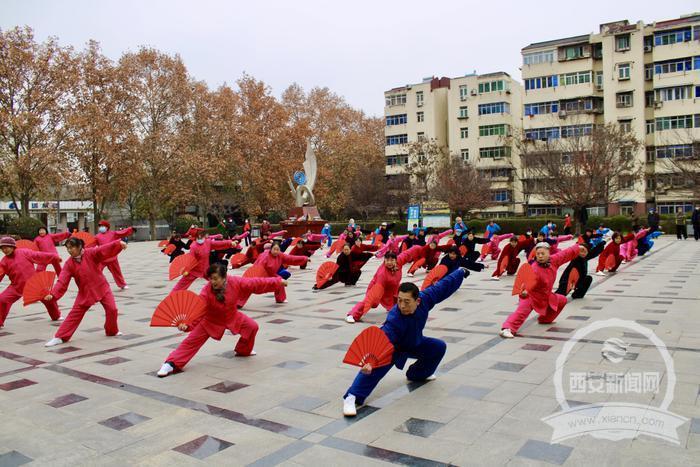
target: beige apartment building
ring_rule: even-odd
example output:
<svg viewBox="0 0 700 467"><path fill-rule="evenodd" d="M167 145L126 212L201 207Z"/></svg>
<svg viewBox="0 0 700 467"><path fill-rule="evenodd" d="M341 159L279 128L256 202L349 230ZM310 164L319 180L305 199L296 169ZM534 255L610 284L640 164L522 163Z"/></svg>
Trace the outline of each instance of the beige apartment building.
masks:
<svg viewBox="0 0 700 467"><path fill-rule="evenodd" d="M507 216L522 213L522 205L515 196L519 190L512 169L520 163L509 144L503 144L514 128L522 124L522 86L505 72L480 75L472 74L457 78L426 78L420 83L395 88L385 92L386 173L390 176L405 174L409 156L406 144L422 139L435 141L438 145L448 148L451 155L473 163L485 177L491 180L491 196L495 203L482 214L490 216Z"/></svg>
<svg viewBox="0 0 700 467"><path fill-rule="evenodd" d="M698 154L700 135L700 13L669 20L650 23L619 21L600 25L598 33L534 43L522 49L522 85L506 74L468 75L457 78L428 78L421 83L393 89L385 93L387 175L404 174L407 157L404 144L422 137L433 138L455 155L473 162L491 181L495 205L482 214L494 217L525 213L529 215L561 214L562 208L545 199L523 194L519 158L515 147L508 147L502 138L520 126L528 139L540 140L585 135L595 125L613 122L636 135L645 144L634 156L645 168L646 177L631 182L627 190L610 204L589 209L592 215L641 214L655 205L663 215L679 208L690 211L695 201L684 177L673 174L673 159Z"/></svg>
<svg viewBox="0 0 700 467"><path fill-rule="evenodd" d="M523 107L523 128L527 138L538 140L584 135L596 124L615 123L634 133L645 145L633 156L645 166L646 178L633 181L625 192L607 206L592 207L593 214L643 214L647 208L656 205L661 213L671 213L680 207L686 210L692 210L693 201L691 192L685 189L683 177L669 175L673 169L670 159L692 155L694 141L700 140L700 13L668 21L660 21L647 25L641 22L631 24L625 20L600 25L598 33L530 44L522 50L522 75L524 86ZM561 208L548 204L547 199L528 198L528 214L559 214Z"/></svg>

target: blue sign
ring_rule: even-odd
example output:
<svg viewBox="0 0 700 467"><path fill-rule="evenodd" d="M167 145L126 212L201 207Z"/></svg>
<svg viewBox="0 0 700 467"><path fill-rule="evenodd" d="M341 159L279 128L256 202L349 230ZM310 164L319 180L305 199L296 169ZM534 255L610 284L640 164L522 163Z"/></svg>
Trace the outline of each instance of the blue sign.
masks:
<svg viewBox="0 0 700 467"><path fill-rule="evenodd" d="M306 182L306 177L303 171L296 171L294 174L294 181L299 185L304 185Z"/></svg>
<svg viewBox="0 0 700 467"><path fill-rule="evenodd" d="M418 205L410 205L408 208L407 218L410 219L419 219L420 217L420 206Z"/></svg>

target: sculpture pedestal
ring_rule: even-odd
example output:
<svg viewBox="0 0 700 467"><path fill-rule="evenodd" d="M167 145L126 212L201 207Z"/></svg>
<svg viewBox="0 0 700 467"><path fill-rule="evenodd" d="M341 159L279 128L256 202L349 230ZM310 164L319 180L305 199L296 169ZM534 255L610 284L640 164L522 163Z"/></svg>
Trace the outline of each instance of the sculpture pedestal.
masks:
<svg viewBox="0 0 700 467"><path fill-rule="evenodd" d="M294 237L298 237L305 233L309 232L320 234L326 222L325 220L321 219L318 209L314 206L292 207L288 213L288 219L280 223L283 229L287 231L284 238ZM298 220L302 218L303 216L305 220Z"/></svg>

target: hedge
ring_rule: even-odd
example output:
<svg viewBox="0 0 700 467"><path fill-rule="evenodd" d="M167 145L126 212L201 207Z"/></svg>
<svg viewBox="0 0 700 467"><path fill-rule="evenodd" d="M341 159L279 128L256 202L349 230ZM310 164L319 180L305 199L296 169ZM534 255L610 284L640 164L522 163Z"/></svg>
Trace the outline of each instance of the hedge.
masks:
<svg viewBox="0 0 700 467"><path fill-rule="evenodd" d="M35 218L23 216L21 217L12 218L6 225L6 233L9 235L18 236L23 239L33 240L38 234L38 229L45 226L41 221Z"/></svg>

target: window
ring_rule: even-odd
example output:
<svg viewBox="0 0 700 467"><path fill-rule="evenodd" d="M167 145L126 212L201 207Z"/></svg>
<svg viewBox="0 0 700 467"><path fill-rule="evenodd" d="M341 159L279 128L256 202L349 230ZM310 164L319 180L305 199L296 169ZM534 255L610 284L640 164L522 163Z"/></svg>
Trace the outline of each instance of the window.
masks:
<svg viewBox="0 0 700 467"><path fill-rule="evenodd" d="M552 63L554 60L555 50L546 50L548 51L535 52L531 53L523 54L523 65L532 65L544 63Z"/></svg>
<svg viewBox="0 0 700 467"><path fill-rule="evenodd" d="M563 86L590 83L591 81L591 71L581 71L583 72L578 72L563 74L559 76L559 81Z"/></svg>
<svg viewBox="0 0 700 467"><path fill-rule="evenodd" d="M590 135L592 131L592 124L584 124L580 125L561 126L561 137L563 138L583 136Z"/></svg>
<svg viewBox="0 0 700 467"><path fill-rule="evenodd" d="M629 63L621 63L623 64L618 64L618 80L629 80L630 78L631 64Z"/></svg>
<svg viewBox="0 0 700 467"><path fill-rule="evenodd" d="M509 202L511 198L510 193L508 190L497 190L492 192L493 198L492 198L494 202L500 202L502 203Z"/></svg>
<svg viewBox="0 0 700 467"><path fill-rule="evenodd" d="M469 158L469 149L461 149L460 153L461 157L464 162L467 162Z"/></svg>
<svg viewBox="0 0 700 467"><path fill-rule="evenodd" d="M408 142L408 138L407 134L402 134L398 135L386 136L386 144L387 146L394 145L405 144Z"/></svg>
<svg viewBox="0 0 700 467"><path fill-rule="evenodd" d="M618 122L621 131L627 133L632 131L632 120L628 119L624 119L626 120L619 120Z"/></svg>
<svg viewBox="0 0 700 467"><path fill-rule="evenodd" d="M653 47L653 36L644 36L643 40L644 46L644 52L647 53L652 51Z"/></svg>
<svg viewBox="0 0 700 467"><path fill-rule="evenodd" d="M653 64L645 64L644 73L644 79L647 81L653 80L654 68Z"/></svg>
<svg viewBox="0 0 700 467"><path fill-rule="evenodd" d="M406 154L401 154L403 155L388 156L387 159L387 165L390 166L397 166L406 165L408 162L408 155Z"/></svg>
<svg viewBox="0 0 700 467"><path fill-rule="evenodd" d="M402 105L406 104L406 95L405 93L403 94L394 94L387 96L386 97L386 106L391 106Z"/></svg>
<svg viewBox="0 0 700 467"><path fill-rule="evenodd" d="M541 140L556 139L560 137L560 129L557 127L551 127L549 128L543 128L527 129L525 132L525 138L533 140Z"/></svg>
<svg viewBox="0 0 700 467"><path fill-rule="evenodd" d="M505 102L496 102L498 103L480 104L478 107L478 115L510 113L510 104Z"/></svg>
<svg viewBox="0 0 700 467"><path fill-rule="evenodd" d="M647 120L646 123L646 134L653 134L655 131L655 124L654 120Z"/></svg>
<svg viewBox="0 0 700 467"><path fill-rule="evenodd" d="M417 93L416 91L416 105L419 107L423 106L424 100L424 96L422 91L418 91Z"/></svg>
<svg viewBox="0 0 700 467"><path fill-rule="evenodd" d="M424 122L424 112L421 111L416 113L417 121L419 123Z"/></svg>
<svg viewBox="0 0 700 467"><path fill-rule="evenodd" d="M386 116L386 126L389 126L405 124L407 123L407 114L400 114L396 115Z"/></svg>
<svg viewBox="0 0 700 467"><path fill-rule="evenodd" d="M662 88L655 90L656 96L656 100L661 101L667 101L678 100L691 99L693 98L692 91L692 86L676 86L674 87Z"/></svg>
<svg viewBox="0 0 700 467"><path fill-rule="evenodd" d="M633 92L622 92L616 94L616 107L621 108L632 107L633 103Z"/></svg>
<svg viewBox="0 0 700 467"><path fill-rule="evenodd" d="M654 34L654 46L670 45L675 43L686 42L691 41L691 27L679 29L668 31L658 32Z"/></svg>
<svg viewBox="0 0 700 467"><path fill-rule="evenodd" d="M603 103L601 98L595 98L588 97L569 100L562 100L560 103L560 109L568 113L597 112L602 112L603 108Z"/></svg>
<svg viewBox="0 0 700 467"><path fill-rule="evenodd" d="M511 148L507 146L502 146L498 147L489 147L479 148L479 158L497 158L510 157L511 153Z"/></svg>
<svg viewBox="0 0 700 467"><path fill-rule="evenodd" d="M545 76L525 79L525 89L528 90L540 89L553 87L554 88L558 86L558 75L552 75L550 76Z"/></svg>
<svg viewBox="0 0 700 467"><path fill-rule="evenodd" d="M478 84L478 90L479 94L507 90L504 80L496 80L494 81L482 82Z"/></svg>
<svg viewBox="0 0 700 467"><path fill-rule="evenodd" d="M693 115L686 115L684 116L680 116L660 117L655 119L655 127L656 131L672 130L679 129L689 128L693 128Z"/></svg>
<svg viewBox="0 0 700 467"><path fill-rule="evenodd" d="M592 44L592 54L594 59L602 59L603 55L602 47L602 43L596 43Z"/></svg>
<svg viewBox="0 0 700 467"><path fill-rule="evenodd" d="M496 135L505 136L509 133L509 125L503 124L499 124L495 125L489 125L479 126L479 136L492 136Z"/></svg>
<svg viewBox="0 0 700 467"><path fill-rule="evenodd" d="M460 85L459 88L459 96L461 101L466 101L468 96L468 87L465 85Z"/></svg>
<svg viewBox="0 0 700 467"><path fill-rule="evenodd" d="M527 116L545 114L553 113L557 113L559 109L559 105L557 101L550 101L552 102L547 102L528 104L524 105L524 115Z"/></svg>
<svg viewBox="0 0 700 467"><path fill-rule="evenodd" d="M657 159L661 159L665 158L672 159L678 159L693 158L693 148L692 144L682 144L680 145L657 146L655 149L655 155Z"/></svg>
<svg viewBox="0 0 700 467"><path fill-rule="evenodd" d="M461 106L459 109L459 118L461 119L468 118L468 107L466 106Z"/></svg>
<svg viewBox="0 0 700 467"><path fill-rule="evenodd" d="M634 188L634 178L630 176L626 175L623 175L619 176L619 184L620 188L626 190L630 190Z"/></svg>
<svg viewBox="0 0 700 467"><path fill-rule="evenodd" d="M587 208L587 209L589 216L593 216L604 217L607 215L607 209L604 207L590 207L592 208Z"/></svg>
<svg viewBox="0 0 700 467"><path fill-rule="evenodd" d="M528 207L527 215L532 217L537 216L557 216L561 215L561 208L555 207Z"/></svg>
<svg viewBox="0 0 700 467"><path fill-rule="evenodd" d="M626 215L628 216L633 214L634 212L634 205L625 204L624 205L620 205L620 212L622 215ZM632 188L631 186L630 189Z"/></svg>
<svg viewBox="0 0 700 467"><path fill-rule="evenodd" d="M630 34L625 34L621 35L615 36L615 48L617 52L630 50Z"/></svg>
<svg viewBox="0 0 700 467"><path fill-rule="evenodd" d="M675 214L679 208L684 212L687 213L691 212L693 209L693 204L685 202L678 202L674 203L657 204L658 214Z"/></svg>
<svg viewBox="0 0 700 467"><path fill-rule="evenodd" d="M559 59L562 60L571 60L588 57L590 54L587 49L588 49L588 45L575 45L563 48L563 52L560 50Z"/></svg>
<svg viewBox="0 0 700 467"><path fill-rule="evenodd" d="M654 106L655 97L654 96L654 91L645 91L645 107L649 108Z"/></svg>
<svg viewBox="0 0 700 467"><path fill-rule="evenodd" d="M647 146L646 149L646 162L649 163L653 163L655 160L656 151L654 146Z"/></svg>
<svg viewBox="0 0 700 467"><path fill-rule="evenodd" d="M654 74L663 74L686 71L692 70L694 65L695 69L700 69L700 61L696 60L700 57L695 57L695 65L694 62L693 57L686 57L684 58L674 59L654 63Z"/></svg>
<svg viewBox="0 0 700 467"><path fill-rule="evenodd" d="M596 87L599 91L603 89L603 72L601 71L596 71L595 74L595 83Z"/></svg>
<svg viewBox="0 0 700 467"><path fill-rule="evenodd" d="M425 136L424 132L418 132L417 135L417 141L425 141Z"/></svg>
<svg viewBox="0 0 700 467"><path fill-rule="evenodd" d="M491 179L506 178L510 179L511 175L512 169L508 168L494 168L492 169L483 169L479 170L479 173L482 178Z"/></svg>
<svg viewBox="0 0 700 467"><path fill-rule="evenodd" d="M468 127L462 127L464 128L460 128L460 137L461 139L465 139L468 138Z"/></svg>

